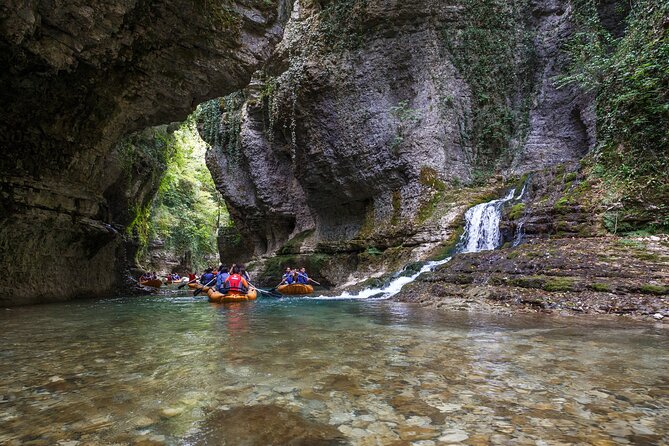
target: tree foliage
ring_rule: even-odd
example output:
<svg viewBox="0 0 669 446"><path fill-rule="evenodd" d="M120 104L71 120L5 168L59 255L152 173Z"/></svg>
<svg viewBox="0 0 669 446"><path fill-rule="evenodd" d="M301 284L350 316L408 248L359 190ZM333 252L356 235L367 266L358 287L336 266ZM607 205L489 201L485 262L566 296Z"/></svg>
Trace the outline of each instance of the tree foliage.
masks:
<svg viewBox="0 0 669 446"><path fill-rule="evenodd" d="M149 239L162 241L164 249L178 259L187 252L191 252L193 269L199 270L206 266L207 260L217 254L217 243L216 239L218 226L226 226L231 223L223 201L215 187L213 180L203 161L207 146L198 135L194 118L190 117L179 129L172 134L172 142L174 149L151 209L149 223Z"/></svg>

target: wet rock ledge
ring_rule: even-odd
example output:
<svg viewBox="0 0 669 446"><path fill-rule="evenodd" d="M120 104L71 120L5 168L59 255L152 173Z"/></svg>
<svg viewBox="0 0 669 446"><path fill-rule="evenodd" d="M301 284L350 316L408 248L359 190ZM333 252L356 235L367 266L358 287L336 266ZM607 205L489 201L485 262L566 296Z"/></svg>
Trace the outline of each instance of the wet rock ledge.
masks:
<svg viewBox="0 0 669 446"><path fill-rule="evenodd" d="M610 236L587 238L558 238L530 241L517 247L476 253L459 254L432 274L426 274L404 289L395 299L404 302L413 302L446 310L477 310L486 309L496 311L514 310L563 314L613 314L654 321L669 322L669 237L626 238Z"/></svg>

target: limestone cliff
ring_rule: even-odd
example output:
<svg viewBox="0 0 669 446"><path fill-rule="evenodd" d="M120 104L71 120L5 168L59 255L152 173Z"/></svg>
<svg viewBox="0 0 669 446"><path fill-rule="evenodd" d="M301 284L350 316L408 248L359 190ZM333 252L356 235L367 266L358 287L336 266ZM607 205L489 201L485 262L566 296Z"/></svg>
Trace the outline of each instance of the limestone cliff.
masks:
<svg viewBox="0 0 669 446"><path fill-rule="evenodd" d="M462 185L487 184L492 174L509 176L581 158L596 142L592 97L573 87L558 89L554 83L566 56L559 50L571 33L571 2L527 0L407 1L350 0L335 2L297 1L283 38L266 67L244 91L210 105L215 110L201 121L201 133L213 146L207 162L241 232L255 244L255 255L309 253L348 255L397 248L420 249L406 258L415 258L452 236L469 194L458 190Z"/></svg>
<svg viewBox="0 0 669 446"><path fill-rule="evenodd" d="M155 192L155 179L161 175L160 161L140 155L128 160L115 148L122 137L150 126L184 119L199 102L243 88L280 39L287 5L282 1L245 0L217 2L171 0L158 2L136 0L86 1L6 0L0 3L0 81L4 87L0 90L0 148L0 271L13 280L4 280L0 288L0 304L5 305L106 294L112 291L125 262L123 232Z"/></svg>

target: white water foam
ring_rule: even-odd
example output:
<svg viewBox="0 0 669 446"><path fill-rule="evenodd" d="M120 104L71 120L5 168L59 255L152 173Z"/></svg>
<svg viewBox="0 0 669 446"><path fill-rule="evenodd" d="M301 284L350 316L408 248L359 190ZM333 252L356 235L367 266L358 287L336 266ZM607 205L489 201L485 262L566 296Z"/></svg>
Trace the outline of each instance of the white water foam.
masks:
<svg viewBox="0 0 669 446"><path fill-rule="evenodd" d="M501 245L501 239L499 225L501 218L501 209L506 202L514 199L516 189L511 189L504 198L494 200L474 206L465 213L465 229L456 249L456 253L465 252L475 252L495 249ZM442 260L428 262L417 272L410 276L402 275L396 277L383 287L365 289L355 293L346 292L335 296L311 296L312 299L332 300L353 299L387 299L399 293L404 285L412 282L422 274L448 262L451 256ZM523 188L518 199L525 193L525 186Z"/></svg>
<svg viewBox="0 0 669 446"><path fill-rule="evenodd" d="M500 245L501 239L499 228L499 224L501 217L501 209L504 204L514 198L515 192L513 188L504 198L495 200L477 205L469 209L465 214L465 230L458 251L465 253L496 249Z"/></svg>
<svg viewBox="0 0 669 446"><path fill-rule="evenodd" d="M442 260L428 262L417 272L410 276L400 276L393 279L385 286L378 288L369 288L353 294L346 292L336 296L312 296L309 298L328 300L353 299L366 299L370 298L385 299L389 298L399 293L403 286L413 281L424 272L430 271L440 265L447 263L451 258L449 257Z"/></svg>

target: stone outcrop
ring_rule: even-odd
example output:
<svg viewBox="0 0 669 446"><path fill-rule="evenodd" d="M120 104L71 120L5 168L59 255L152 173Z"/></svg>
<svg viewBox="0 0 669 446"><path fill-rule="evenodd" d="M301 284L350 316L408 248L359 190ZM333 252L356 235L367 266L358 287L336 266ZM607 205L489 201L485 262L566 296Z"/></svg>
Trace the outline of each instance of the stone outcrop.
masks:
<svg viewBox="0 0 669 446"><path fill-rule="evenodd" d="M486 0L462 2L352 0L344 2L296 2L283 39L265 68L244 91L211 106L219 110L200 122L201 135L214 147L208 154L209 167L241 233L254 244L255 256L272 255L299 239L298 253L350 254L393 247L408 248L404 261L420 257L451 236L467 201L451 197L462 184L482 184L495 172L511 176L581 158L595 143L592 97L573 87L558 89L553 82L566 62L560 49L571 33L569 1L507 1Z"/></svg>
<svg viewBox="0 0 669 446"><path fill-rule="evenodd" d="M485 307L510 308L554 313L579 314L622 314L644 319L669 321L669 240L666 236L617 237L605 230L601 222L605 207L601 199L606 185L577 164L567 164L531 174L527 180L523 200L505 208L500 226L504 244L500 250L458 254L432 274L421 276L418 281L405 288L395 299L401 301L416 302L449 310L478 310Z"/></svg>
<svg viewBox="0 0 669 446"><path fill-rule="evenodd" d="M117 145L122 137L150 126L184 119L201 101L245 87L254 71L266 60L281 37L287 11L286 3L249 0L229 2L113 0L56 2L37 0L6 0L0 3L0 60L1 70L0 116L0 268L8 279L0 288L0 304L9 305L108 294L119 284L120 273L126 266L126 257L133 257L133 247L123 242L125 229L154 195L161 172L160 162L140 154L129 160Z"/></svg>
<svg viewBox="0 0 669 446"><path fill-rule="evenodd" d="M436 272L420 278L418 282L409 285L395 298L400 301L416 302L445 309L469 310L487 306L511 307L550 313L581 314L608 314L629 315L647 320L669 321L669 276L666 271L669 260L669 240L658 237L640 239L598 238L575 238L532 239L516 248L458 255Z"/></svg>

